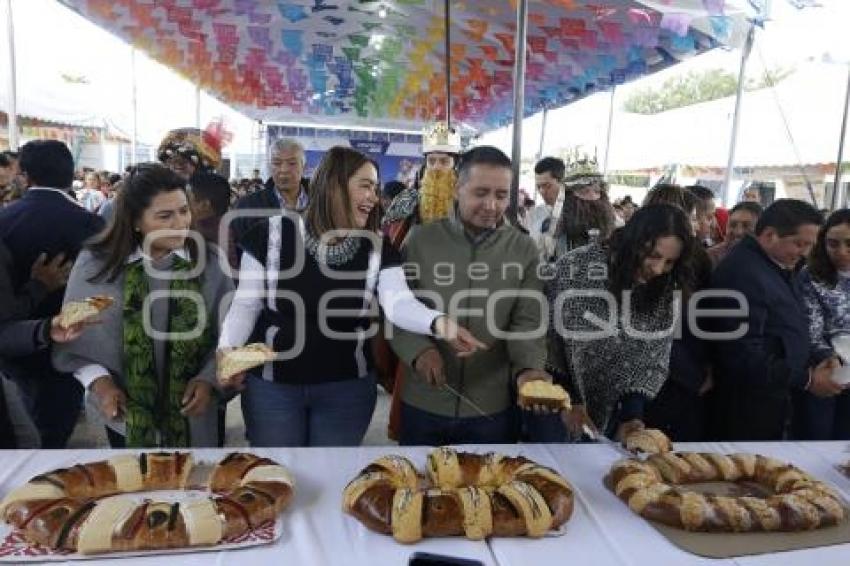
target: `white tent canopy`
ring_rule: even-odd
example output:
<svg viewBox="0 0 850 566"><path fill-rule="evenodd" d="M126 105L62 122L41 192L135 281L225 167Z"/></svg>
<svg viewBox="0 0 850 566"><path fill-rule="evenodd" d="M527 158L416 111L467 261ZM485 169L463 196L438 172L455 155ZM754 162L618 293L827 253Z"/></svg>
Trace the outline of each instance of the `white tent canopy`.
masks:
<svg viewBox="0 0 850 566"><path fill-rule="evenodd" d="M803 164L835 163L847 77L846 66L809 62L775 86L775 93L769 88L744 93L741 122L735 165L743 167L766 166L796 166L798 160L785 128L780 107L783 111ZM733 96L651 115L634 114L621 110L623 98L618 96L615 106L614 127L609 158L609 171L624 171L655 168L676 164L721 168L726 166L734 104ZM557 153L559 149L576 148L592 157L596 152L601 163L605 150L610 94L604 93L549 112L543 155ZM523 155L532 156L538 151L540 115L529 118L523 145ZM479 142L509 148L509 132L504 129L482 136Z"/></svg>
<svg viewBox="0 0 850 566"><path fill-rule="evenodd" d="M775 92L769 88L745 93L735 163L738 167L807 165L835 162L847 74L843 67L835 65L811 65L796 72L775 86ZM609 170L635 170L674 164L714 167L725 167L728 156L729 136L734 108L734 96L651 115L641 115L619 112L615 118L617 132L613 139L609 159ZM789 129L799 153L799 160L787 133ZM783 111L788 123L787 131L783 120Z"/></svg>
<svg viewBox="0 0 850 566"><path fill-rule="evenodd" d="M98 109L98 98L91 84L73 82L75 77L64 78L58 70L42 73L19 73L19 80L17 86L17 112L18 116L75 126L88 127L104 127L105 123ZM5 81L0 81L0 110L8 113L8 86Z"/></svg>

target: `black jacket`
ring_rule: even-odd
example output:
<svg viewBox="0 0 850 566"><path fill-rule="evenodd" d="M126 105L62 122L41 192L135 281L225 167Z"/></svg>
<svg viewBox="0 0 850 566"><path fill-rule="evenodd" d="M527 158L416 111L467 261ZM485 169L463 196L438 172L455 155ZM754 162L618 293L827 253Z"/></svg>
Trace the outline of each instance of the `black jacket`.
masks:
<svg viewBox="0 0 850 566"><path fill-rule="evenodd" d="M281 202L272 178L270 178L265 184L263 189L240 198L232 208L239 210L246 210L253 209L274 211L276 215L282 211ZM230 227L233 235L233 239L241 256L241 252L243 248L242 241L244 237L254 226L263 221L265 217L239 217L232 221ZM302 179L301 185L305 193L308 188L308 179Z"/></svg>
<svg viewBox="0 0 850 566"><path fill-rule="evenodd" d="M5 242L12 257L11 279L17 292L30 280L31 267L41 253L46 253L49 258L63 252L67 258L74 260L85 242L104 228L104 220L76 204L70 195L64 196L55 191L28 190L20 200L0 210L0 236ZM37 318L52 316L60 311L64 291L64 287L48 295L29 316Z"/></svg>
<svg viewBox="0 0 850 566"><path fill-rule="evenodd" d="M746 322L747 328L743 337L733 340L713 340L717 387L716 394L719 413L718 432L722 438L737 440L782 440L787 417L789 394L793 388L802 389L807 386L810 351L807 318L798 272L781 268L763 250L754 237L748 235L722 260L713 274L712 288L738 291L746 297L749 311L746 317L725 316L714 320L713 331L731 332ZM718 308L736 308L739 304L728 298L711 301Z"/></svg>
<svg viewBox="0 0 850 566"><path fill-rule="evenodd" d="M76 258L85 241L100 232L104 225L103 219L79 206L70 195L50 190L28 190L20 200L0 210L0 237L5 243L12 258L11 267L8 274L16 293L21 293L30 280L31 267L40 254L46 253L49 258L61 252L72 260ZM29 381L38 380L40 387L46 383L48 387L62 380L74 380L72 376L60 374L53 369L48 348L42 347L27 355L25 351L38 337L38 323L24 322L16 325L11 332L24 340L23 350L19 349L8 367L10 374ZM31 319L50 319L60 311L65 288L63 287L49 294L35 306L34 310L25 315L18 313L18 320ZM82 396L82 388L65 387L62 394L67 394L69 388ZM64 442L52 440L44 446L60 447ZM52 425L45 425L40 431L45 434ZM46 420L50 419L50 410L45 410ZM67 403L78 403L76 399L67 399ZM51 393L45 392L42 396L46 399Z"/></svg>
<svg viewBox="0 0 850 566"><path fill-rule="evenodd" d="M9 321L17 321L29 318L36 308L45 298L48 292L46 286L38 280L30 279L17 290L13 280L12 273L14 269L14 259L2 239L0 239L0 326ZM2 356L2 344L4 340L0 339L0 356Z"/></svg>
<svg viewBox="0 0 850 566"><path fill-rule="evenodd" d="M16 410L20 403L15 403L14 394L18 389L8 381L8 377L11 373L7 360L29 355L46 347L49 342L49 319L35 320L25 320L46 295L46 289L41 283L34 281L29 282L20 295L15 293L9 270L12 264L12 257L0 239L0 449L21 448L16 430L24 423L30 427L34 426L24 411Z"/></svg>

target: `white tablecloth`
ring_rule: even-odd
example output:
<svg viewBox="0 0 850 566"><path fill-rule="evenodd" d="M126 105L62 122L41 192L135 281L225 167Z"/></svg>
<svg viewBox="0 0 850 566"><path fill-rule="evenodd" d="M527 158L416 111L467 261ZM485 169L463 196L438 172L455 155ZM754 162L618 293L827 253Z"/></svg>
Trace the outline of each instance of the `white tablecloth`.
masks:
<svg viewBox="0 0 850 566"><path fill-rule="evenodd" d="M521 454L557 470L570 480L576 491L576 509L562 536L539 539L493 539L488 542L475 542L460 538L427 539L415 545L399 545L390 537L373 533L341 511L341 495L345 484L372 460L386 453L395 453L407 456L422 470L429 447L385 447L285 449L253 449L255 453L267 456L289 467L297 479L295 502L282 514L284 533L280 540L271 545L230 552L205 552L174 557L183 566L200 564L279 565L405 565L411 553L418 551L477 559L486 565L541 566L551 564L588 565L679 565L683 564L806 565L850 565L850 544L723 561L702 559L677 549L605 488L601 480L621 454L604 445L506 445L502 446L470 446L461 449L479 452L496 451L511 455ZM850 480L838 472L834 465L850 459L847 442L823 443L709 443L677 445L677 449L731 452L756 452L789 461L839 489L850 501ZM70 451L0 451L0 496L39 473L76 463L99 460L116 453L105 450ZM218 461L228 450L196 450L195 460ZM121 559L121 566L161 563L169 557L158 557ZM87 560L84 564L113 563L108 560Z"/></svg>

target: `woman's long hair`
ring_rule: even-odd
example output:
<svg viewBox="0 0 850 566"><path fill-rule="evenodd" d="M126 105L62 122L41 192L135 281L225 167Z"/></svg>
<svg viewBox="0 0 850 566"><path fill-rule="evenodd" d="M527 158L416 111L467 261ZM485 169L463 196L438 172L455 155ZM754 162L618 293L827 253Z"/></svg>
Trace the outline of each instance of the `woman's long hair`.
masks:
<svg viewBox="0 0 850 566"><path fill-rule="evenodd" d="M698 199L694 194L678 185L666 183L661 183L652 188L648 193L643 201L642 206L658 204L669 204L682 208L690 222L697 209ZM692 264L694 271L694 278L691 291L701 290L709 285L713 266L710 258L705 248L698 244L693 251ZM691 221L692 230L695 234L695 228Z"/></svg>
<svg viewBox="0 0 850 566"><path fill-rule="evenodd" d="M633 291L632 303L637 310L644 311L652 308L666 294L679 289L686 300L694 288L695 274L694 260L698 243L692 234L690 221L680 207L668 204L654 204L639 208L626 225L616 230L609 241L609 290L620 301L624 291ZM645 259L654 251L657 240L669 236L676 236L682 243L682 252L669 273L657 277L644 284L636 283L636 275L642 267Z"/></svg>
<svg viewBox="0 0 850 566"><path fill-rule="evenodd" d="M91 239L87 244L92 253L103 261L103 268L89 280L93 282L106 280L110 282L115 281L124 270L127 258L139 247L143 245L143 235L135 230L135 226L155 197L159 194L178 190L186 192L186 181L166 167L157 163L142 163L132 169L121 190L115 198L115 208L112 221L103 232ZM188 237L186 245L193 259L197 258L198 251L194 239Z"/></svg>
<svg viewBox="0 0 850 566"><path fill-rule="evenodd" d="M565 239L571 244L570 249L584 245L589 242L588 230L597 229L600 233L600 240L605 240L610 236L615 226L615 214L614 209L610 202L606 191L602 190L598 200L586 200L578 197L573 189L566 189L561 215L556 228L555 237Z"/></svg>
<svg viewBox="0 0 850 566"><path fill-rule="evenodd" d="M691 193L678 185L666 183L662 183L653 187L647 194L642 203L642 207L655 204L670 204L680 207L689 217L696 210L697 202L697 198Z"/></svg>
<svg viewBox="0 0 850 566"><path fill-rule="evenodd" d="M836 269L829 257L826 247L826 233L833 227L844 224L850 224L850 209L845 208L834 211L828 218L825 225L820 230L816 242L811 252L807 263L809 271L815 280L832 288L837 284L838 274Z"/></svg>
<svg viewBox="0 0 850 566"><path fill-rule="evenodd" d="M336 146L328 150L313 174L310 184L310 202L306 211L306 223L313 235L319 238L328 231L355 227L351 209L351 203L348 192L348 182L362 166L370 162L379 173L378 164L363 153L347 147ZM371 211L364 229L375 232L379 231L381 211L377 204ZM334 214L338 207L342 207L347 226L337 226Z"/></svg>

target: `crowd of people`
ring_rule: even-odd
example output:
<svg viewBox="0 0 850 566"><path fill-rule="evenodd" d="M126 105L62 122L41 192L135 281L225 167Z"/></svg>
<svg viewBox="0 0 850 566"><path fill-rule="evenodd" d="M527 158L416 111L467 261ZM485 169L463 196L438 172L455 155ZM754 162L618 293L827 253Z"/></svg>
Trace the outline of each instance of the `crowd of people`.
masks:
<svg viewBox="0 0 850 566"><path fill-rule="evenodd" d="M844 363L832 342L850 329L850 210L824 215L805 201L781 199L764 208L748 200L722 210L706 187L658 184L638 207L631 199L611 203L605 178L593 170L568 171L563 161L549 156L537 162L535 177L542 202L513 222L508 213L512 177L511 160L498 149L484 145L463 151L454 132L442 126L424 140L424 166L412 185L381 183L378 163L356 150L340 146L328 150L309 180L304 177L305 149L294 139L277 140L268 151L270 178L233 185L216 173L221 152L194 129L173 130L160 145L157 163L137 164L121 175L76 170L71 153L60 141L36 140L0 160L0 181L21 190L5 190L0 216L0 442L3 447L64 447L82 408L105 429L112 447L222 446L225 405L238 394L251 446L358 446L372 418L379 386L393 394L389 435L403 444L558 442L591 440L601 433L615 439L644 425L659 428L674 440L850 439L850 393L833 378ZM573 406L561 412L517 405L519 387L536 380L554 381L568 390ZM275 361L235 376L221 376L219 361L229 350L260 341L278 353ZM102 294L115 302L97 320L64 327L58 321L62 305Z"/></svg>

